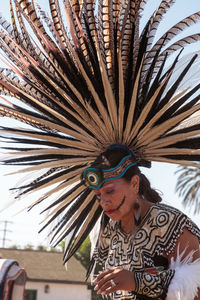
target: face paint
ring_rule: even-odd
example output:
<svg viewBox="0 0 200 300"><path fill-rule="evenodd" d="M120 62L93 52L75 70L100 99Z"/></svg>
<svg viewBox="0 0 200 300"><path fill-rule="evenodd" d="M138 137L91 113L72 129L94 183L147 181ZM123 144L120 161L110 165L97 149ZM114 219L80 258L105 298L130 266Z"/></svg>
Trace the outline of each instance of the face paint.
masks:
<svg viewBox="0 0 200 300"><path fill-rule="evenodd" d="M108 215L111 215L117 211L121 208L125 201L126 197L124 196L122 200L118 206L116 207L118 208L107 210L104 212Z"/></svg>
<svg viewBox="0 0 200 300"><path fill-rule="evenodd" d="M124 203L126 198L125 196L124 196L121 202L116 209L117 210L119 210Z"/></svg>

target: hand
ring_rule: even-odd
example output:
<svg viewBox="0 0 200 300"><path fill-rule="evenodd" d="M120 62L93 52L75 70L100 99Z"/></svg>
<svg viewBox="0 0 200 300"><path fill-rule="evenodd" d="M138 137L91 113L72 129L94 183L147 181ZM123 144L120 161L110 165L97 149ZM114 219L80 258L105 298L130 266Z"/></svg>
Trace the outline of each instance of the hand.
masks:
<svg viewBox="0 0 200 300"><path fill-rule="evenodd" d="M124 269L120 267L115 267L110 269L109 269L101 273L98 276L94 282L96 284L94 290L98 292L96 293L99 294L106 295L114 292L118 290L124 290L131 291L135 290L135 284L134 273L130 271ZM112 285L112 282L114 282L115 286Z"/></svg>

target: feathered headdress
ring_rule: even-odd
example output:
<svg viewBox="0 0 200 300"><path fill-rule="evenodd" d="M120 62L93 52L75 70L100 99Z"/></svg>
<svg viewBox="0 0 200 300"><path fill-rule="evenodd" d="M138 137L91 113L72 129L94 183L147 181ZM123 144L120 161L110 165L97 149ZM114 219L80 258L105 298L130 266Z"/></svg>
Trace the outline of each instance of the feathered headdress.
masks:
<svg viewBox="0 0 200 300"><path fill-rule="evenodd" d="M182 20L158 37L156 34L162 19L174 4L175 0L163 0L145 24L141 24L147 0L62 0L49 0L49 13L45 13L34 0L11 0L10 5L12 25L1 17L0 46L4 54L2 58L9 68L0 69L0 83L1 95L11 96L12 100L1 97L0 116L15 119L27 125L23 128L13 127L1 127L1 136L5 144L4 150L12 152L13 156L7 158L2 162L7 165L25 166L19 172L34 172L30 181L18 188L18 197L45 189L39 198L30 207L47 200L51 194L55 195L53 202L47 204L48 218L45 227L59 217L58 224L52 229L53 239L57 244L67 236L69 237L65 255L66 260L72 256L91 230L102 212L93 192L80 179L82 172L110 145L116 143L128 146L133 152L138 162L142 161L157 161L196 166L200 160L200 141L199 64L198 53L183 57L182 50L185 46L200 40L200 32L178 38L178 34L182 32L200 19L200 11Z"/></svg>

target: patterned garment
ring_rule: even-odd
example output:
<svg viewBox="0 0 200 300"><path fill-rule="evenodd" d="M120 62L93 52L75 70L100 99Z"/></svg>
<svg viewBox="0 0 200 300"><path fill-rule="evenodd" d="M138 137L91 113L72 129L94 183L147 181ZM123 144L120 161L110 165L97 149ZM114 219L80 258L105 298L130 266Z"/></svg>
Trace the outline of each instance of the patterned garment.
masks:
<svg viewBox="0 0 200 300"><path fill-rule="evenodd" d="M200 231L196 225L188 217L178 210L172 207L160 203L158 204L153 204L148 211L143 219L142 223L135 235L125 233L122 229L119 222L113 221L111 220L105 228L99 241L98 247L94 250L94 258L98 264L102 265L106 269L116 266L120 266L127 270L138 271L154 267L161 267L165 270L167 270L169 265L168 260L163 255L164 253L168 254L172 253L175 248L177 240L183 231L184 228L186 228L200 239ZM117 291L112 296L113 299L129 299L133 300L142 299L153 299L148 297L135 295L130 291Z"/></svg>

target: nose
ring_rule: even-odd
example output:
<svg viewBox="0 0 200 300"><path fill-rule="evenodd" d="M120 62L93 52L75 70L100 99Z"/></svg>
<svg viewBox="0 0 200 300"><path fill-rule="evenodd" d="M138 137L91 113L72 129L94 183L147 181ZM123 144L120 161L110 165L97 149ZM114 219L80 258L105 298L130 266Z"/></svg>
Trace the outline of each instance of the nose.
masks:
<svg viewBox="0 0 200 300"><path fill-rule="evenodd" d="M102 195L98 198L100 199L99 202L101 206L103 206L109 203L110 202L109 198L104 195Z"/></svg>

